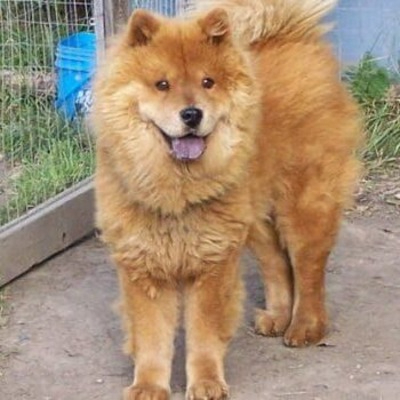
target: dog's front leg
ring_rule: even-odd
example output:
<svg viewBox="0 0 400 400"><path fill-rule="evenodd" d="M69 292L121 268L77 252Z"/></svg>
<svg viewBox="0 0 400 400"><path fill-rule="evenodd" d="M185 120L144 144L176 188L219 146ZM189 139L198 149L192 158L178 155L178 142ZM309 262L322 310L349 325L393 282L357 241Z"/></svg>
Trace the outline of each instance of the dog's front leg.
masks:
<svg viewBox="0 0 400 400"><path fill-rule="evenodd" d="M188 385L187 400L211 399L216 400L228 398L228 389L224 376L224 367L223 363L226 347L237 326L241 308L243 290L240 278L238 264L238 254L234 258L223 264L211 267L209 271L200 276L193 282L187 285L185 293L185 315L187 350L187 357L186 368Z"/></svg>
<svg viewBox="0 0 400 400"><path fill-rule="evenodd" d="M173 341L177 318L178 296L175 288L159 281L155 281L148 277L135 277L134 272L125 266L119 265L119 276L122 294L122 311L126 334L126 344L125 349L127 353L133 356L135 363L135 371L133 384L124 390L124 400L166 400L170 398L170 387L171 365L173 354Z"/></svg>

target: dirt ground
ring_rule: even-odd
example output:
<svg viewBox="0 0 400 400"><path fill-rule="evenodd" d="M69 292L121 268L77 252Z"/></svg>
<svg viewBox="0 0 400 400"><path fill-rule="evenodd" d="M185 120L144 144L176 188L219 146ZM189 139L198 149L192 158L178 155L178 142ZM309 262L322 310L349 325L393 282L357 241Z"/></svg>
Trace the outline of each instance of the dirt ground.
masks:
<svg viewBox="0 0 400 400"><path fill-rule="evenodd" d="M273 399L296 400L399 400L400 394L400 214L398 205L400 186L396 176L389 181L377 179L373 185L367 184L359 195L357 210L347 215L335 250L329 262L327 277L328 297L327 302L331 317L330 333L320 346L304 349L290 349L283 346L280 338L262 338L252 332L252 307L262 304L262 289L254 261L248 253L243 256L243 270L248 292L245 320L230 348L226 364L226 372L233 400ZM3 294L6 306L0 323L0 400L69 400L120 399L122 387L131 383L132 372L131 362L121 351L122 336L118 317L110 307L117 298L117 285L114 271L103 246L93 237L85 241L43 264L8 286ZM172 384L174 400L182 400L185 386L183 332L177 335Z"/></svg>

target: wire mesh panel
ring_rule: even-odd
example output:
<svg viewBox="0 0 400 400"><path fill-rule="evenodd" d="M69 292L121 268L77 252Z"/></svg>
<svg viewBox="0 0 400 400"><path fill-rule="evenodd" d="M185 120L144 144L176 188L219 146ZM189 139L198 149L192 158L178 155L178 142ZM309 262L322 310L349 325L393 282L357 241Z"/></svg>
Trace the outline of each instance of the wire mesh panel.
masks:
<svg viewBox="0 0 400 400"><path fill-rule="evenodd" d="M88 44L79 35L91 31L91 4L84 0L75 1L49 0L0 0L0 183L0 225L5 224L91 174L93 169L92 143L79 114L79 99L84 103L85 97L84 84L93 67L94 50L88 51ZM83 55L78 46L80 42L84 43Z"/></svg>

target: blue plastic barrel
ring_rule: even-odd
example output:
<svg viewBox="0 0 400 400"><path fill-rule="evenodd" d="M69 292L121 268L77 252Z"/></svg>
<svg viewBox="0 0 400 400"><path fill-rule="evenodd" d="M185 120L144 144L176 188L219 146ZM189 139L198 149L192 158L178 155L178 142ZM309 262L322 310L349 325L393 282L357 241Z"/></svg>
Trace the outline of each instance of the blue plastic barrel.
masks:
<svg viewBox="0 0 400 400"><path fill-rule="evenodd" d="M81 32L67 37L61 40L57 45L55 66L57 71L57 90L56 107L69 119L73 119L77 114L77 100L82 94L90 89L90 82L96 66L96 38L94 33L86 32Z"/></svg>

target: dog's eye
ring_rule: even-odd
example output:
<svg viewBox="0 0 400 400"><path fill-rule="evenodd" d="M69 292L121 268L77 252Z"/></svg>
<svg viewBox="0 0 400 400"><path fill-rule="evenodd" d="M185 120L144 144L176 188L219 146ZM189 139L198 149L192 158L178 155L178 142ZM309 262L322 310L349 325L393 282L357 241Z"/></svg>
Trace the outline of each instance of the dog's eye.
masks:
<svg viewBox="0 0 400 400"><path fill-rule="evenodd" d="M166 91L170 89L170 85L168 81L166 80L161 80L157 82L156 81L155 87L160 91Z"/></svg>
<svg viewBox="0 0 400 400"><path fill-rule="evenodd" d="M202 80L202 87L206 89L211 89L214 85L215 83L213 79L208 77L207 77Z"/></svg>

